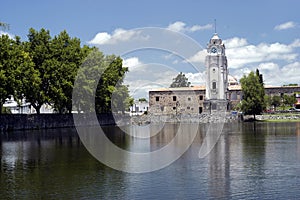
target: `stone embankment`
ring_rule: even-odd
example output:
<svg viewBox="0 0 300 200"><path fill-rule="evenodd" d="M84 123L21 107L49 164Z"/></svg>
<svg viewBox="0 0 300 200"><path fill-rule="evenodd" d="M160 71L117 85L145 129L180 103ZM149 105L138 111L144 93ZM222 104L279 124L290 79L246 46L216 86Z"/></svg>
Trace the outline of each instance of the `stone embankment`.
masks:
<svg viewBox="0 0 300 200"><path fill-rule="evenodd" d="M275 120L273 121L279 120L277 121L284 120L282 121L295 120L300 120L300 114L292 114L294 115L288 114L284 115L284 114L279 115L273 114L275 115L260 115L256 116L257 121L258 120L264 121L271 120L269 121Z"/></svg>
<svg viewBox="0 0 300 200"><path fill-rule="evenodd" d="M223 122L227 123L232 122L237 122L239 119L238 115L234 115L227 113L226 115L214 114L209 114L189 115L151 115L151 114L139 116L135 116L131 118L131 124L138 125L142 125L152 123L163 123L161 122L168 123L179 123L177 122L186 123L212 123Z"/></svg>

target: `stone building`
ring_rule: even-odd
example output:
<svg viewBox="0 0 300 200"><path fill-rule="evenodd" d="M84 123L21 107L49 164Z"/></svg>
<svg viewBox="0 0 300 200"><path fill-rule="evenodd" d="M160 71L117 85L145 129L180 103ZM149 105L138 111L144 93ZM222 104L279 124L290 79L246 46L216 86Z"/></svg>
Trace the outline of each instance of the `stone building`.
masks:
<svg viewBox="0 0 300 200"><path fill-rule="evenodd" d="M295 95L300 92L300 86L269 86L267 85L263 88L265 88L265 94L269 96L278 96L291 95ZM232 85L228 87L228 93L227 97L230 103L230 107L232 108L236 105L241 101L243 96L241 88L241 85Z"/></svg>
<svg viewBox="0 0 300 200"><path fill-rule="evenodd" d="M207 45L206 68L207 73L206 82L206 86L200 86L176 88L163 88L149 91L149 113L156 115L173 114L177 115L180 114L201 114L202 112L209 113L219 112L221 110L230 110L242 100L243 96L240 86L236 78L233 77L228 74L227 63L227 59L225 53L225 46L216 33L215 33ZM291 95L298 93L300 93L300 86L285 86L281 87L273 86L265 86L265 94L271 96L278 95L283 96L284 94ZM300 99L299 101L299 108L300 106Z"/></svg>
<svg viewBox="0 0 300 200"><path fill-rule="evenodd" d="M153 90L149 92L149 112L154 115L167 114L199 114L204 111L203 104L205 97L205 86L195 86L193 87L169 88L164 88Z"/></svg>
<svg viewBox="0 0 300 200"><path fill-rule="evenodd" d="M163 88L149 91L149 112L155 115L166 114L200 114L205 111L204 103L206 92L205 86L193 86L195 87L177 88ZM300 86L265 86L265 94L271 96L296 95L298 101L299 102L295 104L298 109L300 109ZM242 91L240 85L229 85L227 93L227 99L229 103L228 108L231 109L241 101L243 96Z"/></svg>

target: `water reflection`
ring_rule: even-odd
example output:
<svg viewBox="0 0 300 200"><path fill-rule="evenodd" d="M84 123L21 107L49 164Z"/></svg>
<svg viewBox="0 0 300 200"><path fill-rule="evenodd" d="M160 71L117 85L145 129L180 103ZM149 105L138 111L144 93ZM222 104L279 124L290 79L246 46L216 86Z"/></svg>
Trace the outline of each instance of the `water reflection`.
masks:
<svg viewBox="0 0 300 200"><path fill-rule="evenodd" d="M190 140L190 131L197 130L197 134L191 147L173 164L161 170L144 174L131 174L117 171L105 166L92 157L82 144L74 129L61 129L42 131L27 131L2 134L0 144L0 193L2 199L79 199L84 198L93 199L227 199L300 199L298 188L300 184L300 123L256 123L226 124L219 141L211 153L201 160L197 157L206 132L207 125L186 124L181 127L177 124L166 124L160 132L147 139L143 138L136 138L124 133L123 129L115 127L103 127L107 136L113 143L126 150L139 152L154 151L163 147L171 141L179 130L184 132L186 137L180 138L183 142ZM137 132L137 127L122 127L133 131ZM177 147L181 149L181 143L176 143Z"/></svg>

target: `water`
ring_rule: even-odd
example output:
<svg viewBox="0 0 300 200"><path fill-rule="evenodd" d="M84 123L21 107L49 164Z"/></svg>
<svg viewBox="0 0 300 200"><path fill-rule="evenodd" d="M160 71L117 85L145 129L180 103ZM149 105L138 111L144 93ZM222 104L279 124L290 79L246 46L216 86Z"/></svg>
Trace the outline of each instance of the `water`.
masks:
<svg viewBox="0 0 300 200"><path fill-rule="evenodd" d="M29 131L15 132L1 135L0 148L1 163L0 182L0 199L7 199L300 199L300 122L291 122L289 123L239 123L226 125L218 143L209 155L203 159L197 158L202 142L206 125L201 126L194 142L188 151L170 166L154 172L143 174L133 174L117 171L102 164L92 157L80 141L75 129L62 129L38 131ZM111 140L119 146L125 149L142 152L148 149L158 149L170 142L178 125L174 124L167 124L160 135L153 137L148 143L141 139L134 139L123 134L121 130L115 127L106 127L105 130Z"/></svg>

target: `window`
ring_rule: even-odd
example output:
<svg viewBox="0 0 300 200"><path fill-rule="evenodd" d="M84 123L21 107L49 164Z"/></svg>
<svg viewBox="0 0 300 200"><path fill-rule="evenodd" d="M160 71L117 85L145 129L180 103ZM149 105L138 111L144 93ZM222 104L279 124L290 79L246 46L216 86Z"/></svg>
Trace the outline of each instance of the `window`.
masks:
<svg viewBox="0 0 300 200"><path fill-rule="evenodd" d="M212 103L211 105L211 109L214 110L218 109L217 108L217 104L216 103Z"/></svg>
<svg viewBox="0 0 300 200"><path fill-rule="evenodd" d="M216 87L216 82L214 82L216 81L212 82L212 89L214 89L215 91Z"/></svg>
<svg viewBox="0 0 300 200"><path fill-rule="evenodd" d="M188 101L191 101L191 99L192 98L188 97Z"/></svg>
<svg viewBox="0 0 300 200"><path fill-rule="evenodd" d="M188 109L190 109L189 105L187 108Z"/></svg>
<svg viewBox="0 0 300 200"><path fill-rule="evenodd" d="M156 101L159 101L159 97L157 95L156 97Z"/></svg>
<svg viewBox="0 0 300 200"><path fill-rule="evenodd" d="M203 111L203 108L201 107L199 107L199 113L200 115Z"/></svg>
<svg viewBox="0 0 300 200"><path fill-rule="evenodd" d="M203 95L200 95L199 98L201 100L203 100Z"/></svg>
<svg viewBox="0 0 300 200"><path fill-rule="evenodd" d="M173 96L173 101L176 101L177 100L176 96Z"/></svg>

